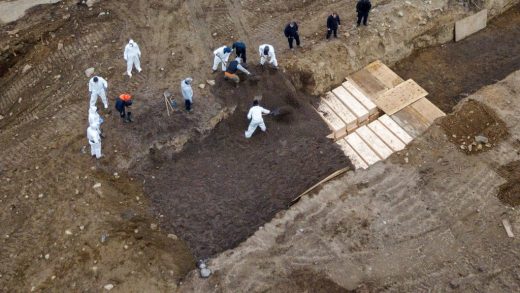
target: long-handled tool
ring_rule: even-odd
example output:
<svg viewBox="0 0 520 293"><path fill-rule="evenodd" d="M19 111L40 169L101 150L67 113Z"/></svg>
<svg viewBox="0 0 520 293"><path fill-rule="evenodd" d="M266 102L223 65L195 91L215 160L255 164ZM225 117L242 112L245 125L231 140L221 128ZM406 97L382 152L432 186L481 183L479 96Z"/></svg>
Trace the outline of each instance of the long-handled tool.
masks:
<svg viewBox="0 0 520 293"><path fill-rule="evenodd" d="M170 116L170 109L172 113L175 111L176 105L175 101L172 97L172 93L169 91L167 90L163 92L163 95L166 106L168 116Z"/></svg>

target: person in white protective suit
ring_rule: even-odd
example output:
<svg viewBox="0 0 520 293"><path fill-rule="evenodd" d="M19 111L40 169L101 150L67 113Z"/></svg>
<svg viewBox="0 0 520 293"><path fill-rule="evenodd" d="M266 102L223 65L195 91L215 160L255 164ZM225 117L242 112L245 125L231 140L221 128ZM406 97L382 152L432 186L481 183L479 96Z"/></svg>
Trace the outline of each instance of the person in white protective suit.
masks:
<svg viewBox="0 0 520 293"><path fill-rule="evenodd" d="M214 51L214 63L212 68L214 73L215 72L216 72L218 68L219 64L221 64L222 71L226 71L228 59L232 51L231 48L230 48L226 46L222 46Z"/></svg>
<svg viewBox="0 0 520 293"><path fill-rule="evenodd" d="M278 66L277 60L276 58L274 48L272 45L267 44L259 45L260 63L262 65L264 65L267 60L270 64L272 64L276 69Z"/></svg>
<svg viewBox="0 0 520 293"><path fill-rule="evenodd" d="M92 124L94 125L90 125L87 129L87 138L91 147L91 156L95 156L98 159L102 157L101 150L101 138L99 128L99 124Z"/></svg>
<svg viewBox="0 0 520 293"><path fill-rule="evenodd" d="M97 113L97 108L95 107L90 107L89 110L89 117L88 115L89 124L90 126L95 125L99 125L99 129L100 135L102 138L104 137L101 130L100 126L102 125L104 121L102 117Z"/></svg>
<svg viewBox="0 0 520 293"><path fill-rule="evenodd" d="M89 82L90 102L90 107L96 107L96 104L98 96L101 97L102 101L104 105L105 109L108 109L108 102L106 94L106 91L108 87L108 84L106 80L100 77L96 76L92 77Z"/></svg>
<svg viewBox="0 0 520 293"><path fill-rule="evenodd" d="M140 63L141 52L139 48L138 44L131 39L129 39L129 43L125 46L124 54L124 58L127 62L127 72L126 72L129 77L132 77L132 70L134 66L138 72L141 72L142 70Z"/></svg>
<svg viewBox="0 0 520 293"><path fill-rule="evenodd" d="M247 115L247 117L250 121L251 119L248 129L245 133L245 138L250 138L258 127L264 132L266 131L266 127L262 116L265 114L270 114L270 111L260 106L258 100L254 100L253 103L253 107L251 107Z"/></svg>

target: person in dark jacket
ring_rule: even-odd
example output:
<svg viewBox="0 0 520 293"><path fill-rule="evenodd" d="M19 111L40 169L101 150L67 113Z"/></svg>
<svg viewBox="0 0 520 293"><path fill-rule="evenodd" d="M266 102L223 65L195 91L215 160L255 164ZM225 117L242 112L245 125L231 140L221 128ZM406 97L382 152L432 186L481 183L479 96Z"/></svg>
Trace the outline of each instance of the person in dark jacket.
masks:
<svg viewBox="0 0 520 293"><path fill-rule="evenodd" d="M240 81L240 79L237 73L239 70L247 75L251 75L251 73L246 69L242 66L238 60L234 60L229 63L229 64L224 74L224 79L228 80L232 80L237 86Z"/></svg>
<svg viewBox="0 0 520 293"><path fill-rule="evenodd" d="M296 44L299 48L300 46L300 40L298 32L298 25L295 23L297 22L291 21L285 28L284 33L287 38L288 38L289 46L290 49L293 49L293 40L296 40Z"/></svg>
<svg viewBox="0 0 520 293"><path fill-rule="evenodd" d="M128 94L124 93L125 94L121 94L116 100L115 107L118 111L120 113L120 117L126 122L131 122L133 121L131 115L133 113L125 111L125 108L129 108L132 104L132 96Z"/></svg>
<svg viewBox="0 0 520 293"><path fill-rule="evenodd" d="M327 33L326 37L328 40L333 32L335 38L337 38L337 32L338 28L340 25L340 18L334 11L327 19Z"/></svg>
<svg viewBox="0 0 520 293"><path fill-rule="evenodd" d="M360 25L363 20L363 24L366 26L369 13L369 12L371 9L371 4L369 0L359 0L357 4L356 9L358 15L357 26L361 26Z"/></svg>
<svg viewBox="0 0 520 293"><path fill-rule="evenodd" d="M244 64L247 62L246 51L246 47L245 43L238 41L232 44L232 49L235 50L235 53L238 58L241 58L242 63Z"/></svg>

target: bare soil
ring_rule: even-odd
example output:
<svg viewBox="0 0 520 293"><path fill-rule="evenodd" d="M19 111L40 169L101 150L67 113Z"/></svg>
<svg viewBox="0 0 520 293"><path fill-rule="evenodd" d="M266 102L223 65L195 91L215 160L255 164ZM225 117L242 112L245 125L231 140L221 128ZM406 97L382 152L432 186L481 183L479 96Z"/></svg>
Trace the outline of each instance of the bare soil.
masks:
<svg viewBox="0 0 520 293"><path fill-rule="evenodd" d="M498 172L503 178L507 180L507 183L501 185L499 190L498 197L502 203L515 207L520 205L520 161L514 161L510 163L499 168Z"/></svg>
<svg viewBox="0 0 520 293"><path fill-rule="evenodd" d="M412 78L431 94L427 97L443 111L447 113L452 112L453 108L462 98L466 97L486 85L493 84L520 68L520 25L513 25L520 23L520 5L516 5L503 14L490 21L484 30L459 42L453 42L417 51L410 56L398 62L392 69L404 79Z"/></svg>

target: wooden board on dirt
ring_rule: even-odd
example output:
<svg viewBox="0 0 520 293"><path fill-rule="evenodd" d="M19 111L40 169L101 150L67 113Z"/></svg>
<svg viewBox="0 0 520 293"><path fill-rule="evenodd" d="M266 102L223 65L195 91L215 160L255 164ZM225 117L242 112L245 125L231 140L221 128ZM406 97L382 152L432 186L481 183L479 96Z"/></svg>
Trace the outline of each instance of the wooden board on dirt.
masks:
<svg viewBox="0 0 520 293"><path fill-rule="evenodd" d="M402 109L396 113L390 116L393 120L409 133L411 136L416 137L423 133L431 124L431 122L423 116L410 105Z"/></svg>
<svg viewBox="0 0 520 293"><path fill-rule="evenodd" d="M365 68L350 75L346 80L351 81L357 84L360 89L368 96L372 98L375 98L382 93L390 89L392 87L388 87L379 80L370 72Z"/></svg>
<svg viewBox="0 0 520 293"><path fill-rule="evenodd" d="M425 97L428 93L413 80L409 79L393 88L380 95L375 102L378 107L383 110L386 114L391 115L397 112L407 106L411 104L421 98Z"/></svg>
<svg viewBox="0 0 520 293"><path fill-rule="evenodd" d="M358 124L362 124L368 120L369 113L367 109L357 100L344 88L341 86L332 91L345 106L350 109L352 113L354 113L358 120Z"/></svg>
<svg viewBox="0 0 520 293"><path fill-rule="evenodd" d="M388 158L394 151L386 145L371 129L366 126L362 126L356 130L356 132L371 149L379 155L383 159Z"/></svg>
<svg viewBox="0 0 520 293"><path fill-rule="evenodd" d="M381 159L361 138L356 132L349 134L345 139L352 148L367 164L367 165L371 165L377 162Z"/></svg>
<svg viewBox="0 0 520 293"><path fill-rule="evenodd" d="M404 80L388 67L383 63L379 59L378 61L373 62L364 68L369 72L376 78L385 86L389 89L401 84Z"/></svg>
<svg viewBox="0 0 520 293"><path fill-rule="evenodd" d="M387 115L383 115L377 120L383 125L394 134L402 141L407 145L408 144L413 140L413 137L407 133L404 129Z"/></svg>
<svg viewBox="0 0 520 293"><path fill-rule="evenodd" d="M346 125L347 131L351 131L357 128L357 118L339 99L331 92L327 92L325 96L321 98L337 115Z"/></svg>
<svg viewBox="0 0 520 293"><path fill-rule="evenodd" d="M377 113L378 109L375 103L359 89L357 85L353 82L349 80L347 80L341 85L355 98L368 110L369 114L369 115L373 115Z"/></svg>
<svg viewBox="0 0 520 293"><path fill-rule="evenodd" d="M437 118L445 116L445 113L432 103L425 97L426 98L422 98L411 104L411 107L418 112L427 120L431 123Z"/></svg>
<svg viewBox="0 0 520 293"><path fill-rule="evenodd" d="M327 124L333 133L334 134L334 138L338 138L345 134L346 134L346 125L334 112L326 103L322 102L321 102L316 110L318 113Z"/></svg>
<svg viewBox="0 0 520 293"><path fill-rule="evenodd" d="M377 120L376 120L369 124L368 123L368 127L395 152L395 151L399 151L405 148L406 144L393 133L379 121Z"/></svg>
<svg viewBox="0 0 520 293"><path fill-rule="evenodd" d="M338 144L345 154L349 158L356 169L364 169L368 168L368 166L366 162L357 154L347 142L345 139L341 139L336 142Z"/></svg>

